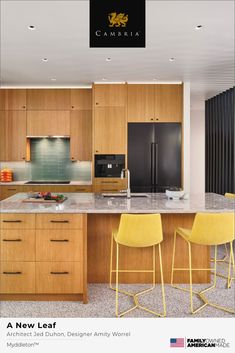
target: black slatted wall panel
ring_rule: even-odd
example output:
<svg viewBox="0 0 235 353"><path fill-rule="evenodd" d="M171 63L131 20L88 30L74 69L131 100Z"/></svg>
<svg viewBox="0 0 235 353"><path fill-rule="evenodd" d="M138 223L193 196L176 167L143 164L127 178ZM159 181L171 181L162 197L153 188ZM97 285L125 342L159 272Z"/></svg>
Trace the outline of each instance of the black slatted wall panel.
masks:
<svg viewBox="0 0 235 353"><path fill-rule="evenodd" d="M227 192L235 193L235 175L234 170L235 166L234 159L235 159L234 140L235 129L234 118L235 88L234 87L206 101L205 109L206 111L206 186L206 192L214 192L219 194L223 194Z"/></svg>

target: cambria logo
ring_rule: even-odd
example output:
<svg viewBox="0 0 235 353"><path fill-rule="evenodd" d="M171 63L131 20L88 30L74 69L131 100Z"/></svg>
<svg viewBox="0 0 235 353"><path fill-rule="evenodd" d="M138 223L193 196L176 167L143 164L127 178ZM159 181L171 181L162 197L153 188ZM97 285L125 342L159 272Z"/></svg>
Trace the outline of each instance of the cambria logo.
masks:
<svg viewBox="0 0 235 353"><path fill-rule="evenodd" d="M145 0L104 0L100 1L94 0L90 0L90 47L145 47Z"/></svg>
<svg viewBox="0 0 235 353"><path fill-rule="evenodd" d="M126 27L126 24L128 20L128 15L126 15L123 13L116 14L118 13L114 12L113 12L108 15L109 23L110 21L109 27Z"/></svg>

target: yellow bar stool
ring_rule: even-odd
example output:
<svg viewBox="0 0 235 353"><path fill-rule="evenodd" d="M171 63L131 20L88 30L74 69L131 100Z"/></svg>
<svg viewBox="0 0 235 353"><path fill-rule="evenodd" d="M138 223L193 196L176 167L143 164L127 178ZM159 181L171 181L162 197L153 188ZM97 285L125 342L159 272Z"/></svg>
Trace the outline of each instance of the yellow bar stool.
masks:
<svg viewBox="0 0 235 353"><path fill-rule="evenodd" d="M224 244L224 248L225 252L224 256L222 258L218 259L217 260L218 263L228 263L229 255L228 247L227 244ZM235 194L231 193L225 193L225 195L224 195L226 198L235 199ZM220 274L216 274L219 276L224 278L228 278L227 277ZM214 262L214 258L212 258L211 261Z"/></svg>
<svg viewBox="0 0 235 353"><path fill-rule="evenodd" d="M231 313L235 313L233 309L218 305L209 301L203 294L216 287L216 282L217 278L216 274L217 264L217 246L222 244L229 243L230 245L228 276L227 280L229 285L231 282L231 267L233 268L233 272L235 271L234 260L234 256L232 243L234 239L234 213L220 213L215 214L209 213L200 213L196 214L192 229L176 228L174 235L174 240L172 262L171 281L171 285L176 288L181 290L190 292L190 303L191 313L194 314L206 306L209 305L218 309ZM211 268L192 268L191 243L210 246L215 245L214 278L213 285L199 292L193 290L192 281L192 271L198 270L211 271ZM179 268L175 267L175 252L177 235L181 236L188 244L189 264L189 268ZM178 286L174 284L174 272L185 270L189 271L189 289ZM193 305L193 295L196 295L205 303L194 311Z"/></svg>
<svg viewBox="0 0 235 353"><path fill-rule="evenodd" d="M123 316L133 310L139 308L160 317L166 316L166 308L165 299L164 284L162 264L161 247L160 243L162 242L163 238L161 218L160 214L135 215L123 214L120 220L119 229L112 232L111 243L110 270L110 288L116 292L116 316L119 317ZM131 270L119 269L120 245L130 247L141 248L148 247L152 247L152 270ZM158 245L159 259L160 265L161 285L163 309L163 313L159 313L152 310L141 305L138 300L139 296L152 290L155 288L155 276L156 270L155 257L156 245ZM119 273L127 273L140 272L144 273L145 272L152 273L152 287L136 293L132 293L119 289ZM134 302L134 306L127 310L119 313L119 306L118 299L119 301L118 293L123 293L133 298ZM116 244L116 268L113 270L113 249L114 241ZM116 286L112 287L112 274L116 273Z"/></svg>

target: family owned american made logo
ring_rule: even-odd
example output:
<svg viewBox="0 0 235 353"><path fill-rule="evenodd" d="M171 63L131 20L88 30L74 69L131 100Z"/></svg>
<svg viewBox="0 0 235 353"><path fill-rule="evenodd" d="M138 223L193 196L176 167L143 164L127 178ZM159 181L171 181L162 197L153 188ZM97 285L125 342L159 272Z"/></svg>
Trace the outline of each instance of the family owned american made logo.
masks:
<svg viewBox="0 0 235 353"><path fill-rule="evenodd" d="M90 48L104 47L145 47L145 0L98 0L90 0Z"/></svg>
<svg viewBox="0 0 235 353"><path fill-rule="evenodd" d="M227 339L221 338L184 338L180 337L182 338L170 338L170 347L173 348L228 348L230 347L230 343L225 340Z"/></svg>

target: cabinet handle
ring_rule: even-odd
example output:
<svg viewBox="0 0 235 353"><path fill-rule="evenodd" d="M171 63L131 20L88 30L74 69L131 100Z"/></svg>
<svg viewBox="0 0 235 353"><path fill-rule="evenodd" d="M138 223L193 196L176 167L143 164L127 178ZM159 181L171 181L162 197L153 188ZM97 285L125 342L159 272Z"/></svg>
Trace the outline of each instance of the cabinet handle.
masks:
<svg viewBox="0 0 235 353"><path fill-rule="evenodd" d="M157 121L160 119L156 118L156 122Z"/></svg>
<svg viewBox="0 0 235 353"><path fill-rule="evenodd" d="M17 191L17 189L8 188L7 191Z"/></svg>
<svg viewBox="0 0 235 353"><path fill-rule="evenodd" d="M96 151L96 153L100 151L96 150L95 153Z"/></svg>
<svg viewBox="0 0 235 353"><path fill-rule="evenodd" d="M56 272L52 271L51 273L50 271L50 274L55 275L65 275L66 273L66 275L70 273L66 271L62 272Z"/></svg>
<svg viewBox="0 0 235 353"><path fill-rule="evenodd" d="M23 240L21 239L3 239L4 242L20 242Z"/></svg>
<svg viewBox="0 0 235 353"><path fill-rule="evenodd" d="M50 239L51 242L69 242L69 240L67 239Z"/></svg>
<svg viewBox="0 0 235 353"><path fill-rule="evenodd" d="M21 274L23 273L19 271L13 272L4 271L3 274L8 275L16 275Z"/></svg>
<svg viewBox="0 0 235 353"><path fill-rule="evenodd" d="M21 158L24 160L27 158L23 157Z"/></svg>
<svg viewBox="0 0 235 353"><path fill-rule="evenodd" d="M103 189L100 191L111 192L117 192L120 190L116 189Z"/></svg>
<svg viewBox="0 0 235 353"><path fill-rule="evenodd" d="M97 103L96 101L96 105L99 105L98 101Z"/></svg>
<svg viewBox="0 0 235 353"><path fill-rule="evenodd" d="M73 110L74 107L75 106L71 106Z"/></svg>
<svg viewBox="0 0 235 353"><path fill-rule="evenodd" d="M20 223L23 221L19 220L3 220L4 223Z"/></svg>
<svg viewBox="0 0 235 353"><path fill-rule="evenodd" d="M49 221L52 223L69 223L69 221L67 220L62 220L60 221L54 220Z"/></svg>
<svg viewBox="0 0 235 353"><path fill-rule="evenodd" d="M155 119L151 118L149 119L152 121Z"/></svg>
<svg viewBox="0 0 235 353"><path fill-rule="evenodd" d="M82 189L75 189L75 191L86 191L86 189L84 188Z"/></svg>
<svg viewBox="0 0 235 353"><path fill-rule="evenodd" d="M102 184L116 184L119 182L117 181L101 181Z"/></svg>
<svg viewBox="0 0 235 353"><path fill-rule="evenodd" d="M25 109L26 107L27 106L23 106L21 107Z"/></svg>

